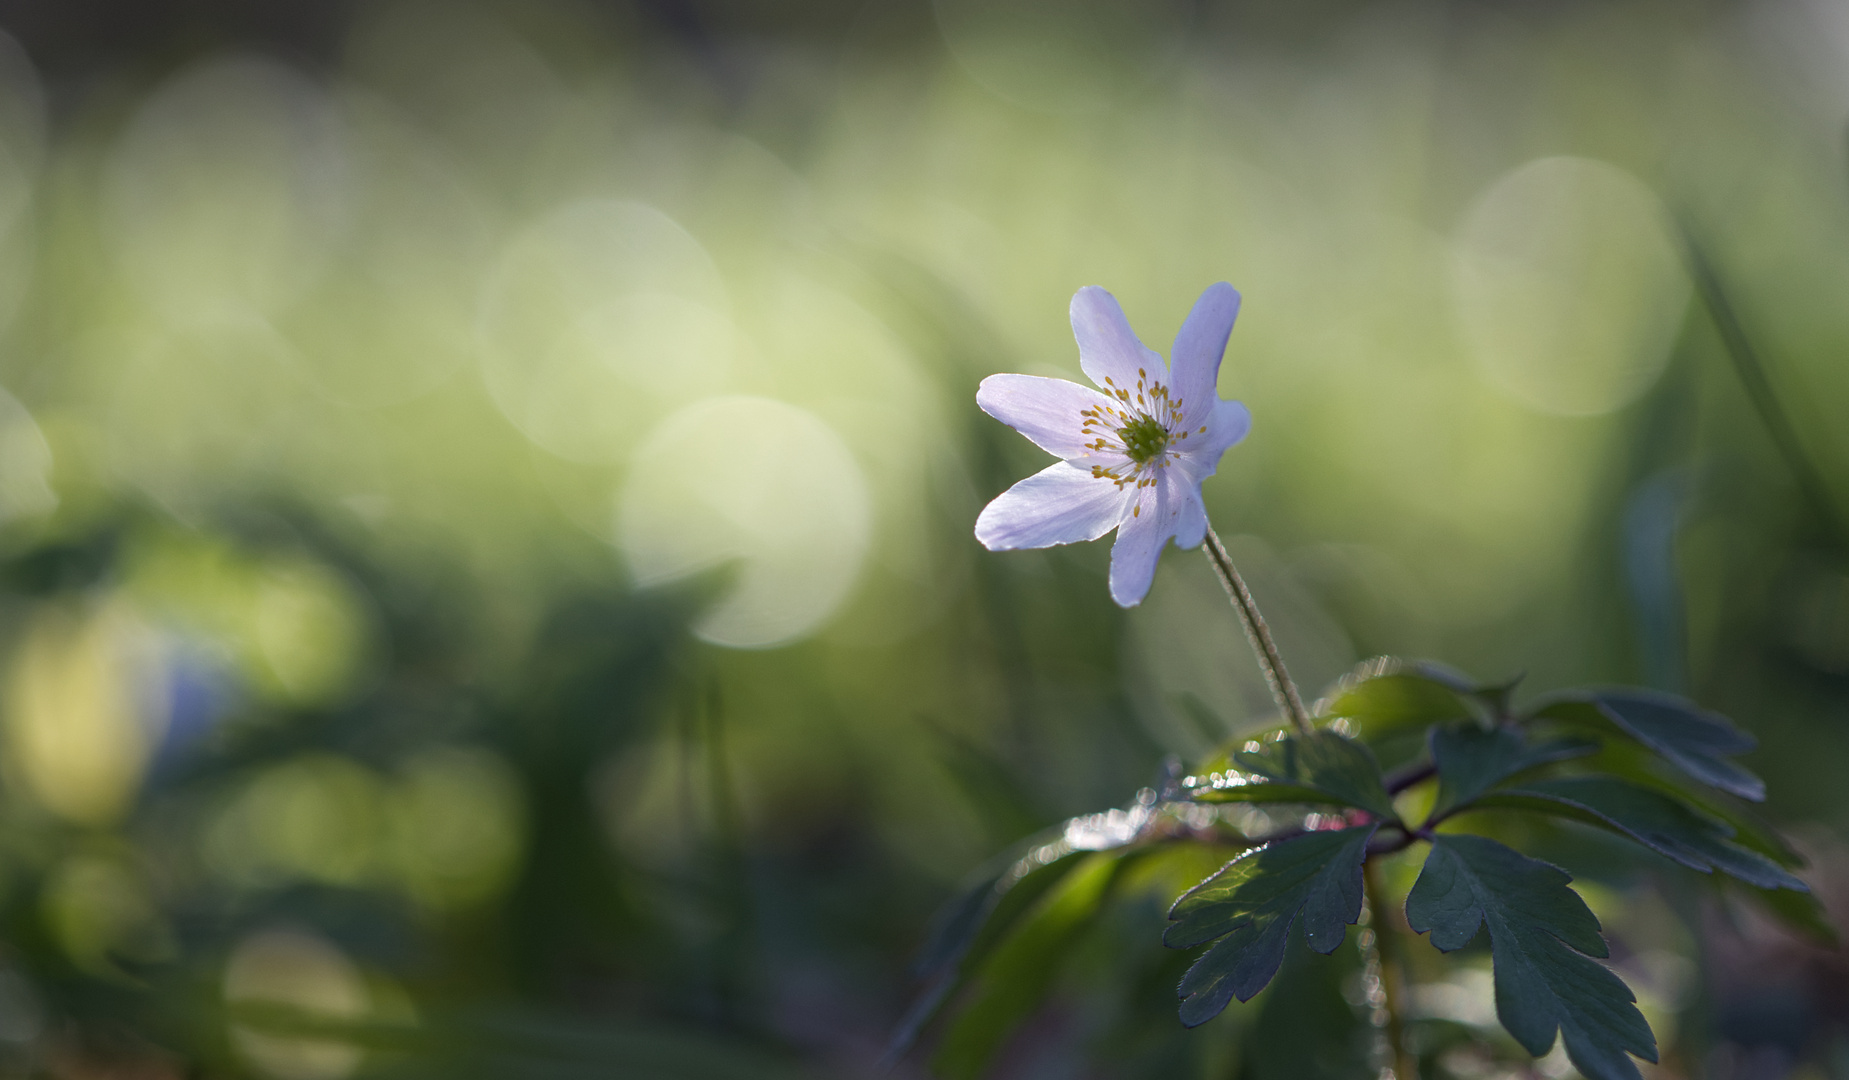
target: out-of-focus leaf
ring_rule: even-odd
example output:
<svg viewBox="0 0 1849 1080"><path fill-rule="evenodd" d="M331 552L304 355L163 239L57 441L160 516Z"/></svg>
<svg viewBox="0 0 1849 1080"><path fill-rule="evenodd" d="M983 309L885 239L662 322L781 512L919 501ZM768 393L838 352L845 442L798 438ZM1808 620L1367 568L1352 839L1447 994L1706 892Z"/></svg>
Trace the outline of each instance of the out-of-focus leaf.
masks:
<svg viewBox="0 0 1849 1080"><path fill-rule="evenodd" d="M1639 743L1627 739L1607 742L1591 765L1597 772L1617 777L1635 785L1665 794L1735 829L1732 841L1788 869L1801 869L1809 864L1809 860L1795 848L1745 800L1684 782L1679 775L1664 775L1659 756Z"/></svg>
<svg viewBox="0 0 1849 1080"><path fill-rule="evenodd" d="M1282 961L1291 926L1301 913L1305 937L1312 948L1327 955L1345 938L1345 927L1358 920L1362 895L1362 867L1367 843L1378 827L1373 825L1309 833L1244 854L1178 899L1168 915L1174 923L1164 934L1164 944L1172 948L1186 948L1212 941L1218 942L1189 969L1180 986L1182 1023L1192 1028L1219 1014L1233 998L1248 1001L1269 983Z"/></svg>
<svg viewBox="0 0 1849 1080"><path fill-rule="evenodd" d="M1543 780L1485 796L1478 805L1511 807L1554 814L1600 826L1628 837L1692 869L1705 873L1718 870L1761 889L1809 890L1807 886L1771 860L1732 842L1735 829L1662 792L1640 787L1612 777L1588 776Z"/></svg>
<svg viewBox="0 0 1849 1080"><path fill-rule="evenodd" d="M1312 710L1319 718L1348 720L1365 736L1375 736L1403 728L1471 718L1475 714L1468 701L1484 689L1466 675L1439 664L1380 657L1362 663L1334 683L1316 703Z"/></svg>
<svg viewBox="0 0 1849 1080"><path fill-rule="evenodd" d="M993 750L927 716L920 718L920 726L932 736L937 748L937 758L947 774L990 827L1001 844L1043 828L1051 815L1038 811L1013 772Z"/></svg>
<svg viewBox="0 0 1849 1080"><path fill-rule="evenodd" d="M1145 790L1131 807L1075 817L1018 844L984 866L955 897L940 908L926 942L914 964L914 972L928 983L896 1028L885 1052L888 1063L902 1057L948 1000L958 992L1025 913L1093 853L1119 849L1135 840L1155 810L1155 792Z"/></svg>
<svg viewBox="0 0 1849 1080"><path fill-rule="evenodd" d="M1178 711L1185 715L1195 728L1195 734L1211 746L1223 739L1228 729L1227 722L1194 692L1184 691L1169 696Z"/></svg>
<svg viewBox="0 0 1849 1080"><path fill-rule="evenodd" d="M1799 869L1808 865L1808 860L1798 852L1769 824L1745 807L1723 804L1715 800L1699 798L1683 791L1673 791L1674 795L1700 812L1724 823L1736 831L1732 837L1735 843L1759 854L1788 869ZM1668 790L1666 785L1657 783L1641 785L1660 790Z"/></svg>
<svg viewBox="0 0 1849 1080"><path fill-rule="evenodd" d="M1005 861L1002 872L982 875L940 910L930 935L914 965L914 971L928 982L894 1030L884 1057L891 1063L907 1053L920 1034L992 949L1032 904L1061 882L1089 853L1051 847L1057 838L1048 838L1046 843L1031 845L1024 853ZM1036 854L1051 856L1038 862Z"/></svg>
<svg viewBox="0 0 1849 1080"><path fill-rule="evenodd" d="M1284 801L1339 804L1363 809L1387 819L1395 816L1391 798L1386 792L1377 762L1364 744L1324 729L1307 736L1289 736L1254 751L1237 751L1232 758L1246 773L1232 769L1205 777L1187 778L1197 783L1185 786L1206 802L1210 793L1221 801Z"/></svg>
<svg viewBox="0 0 1849 1080"><path fill-rule="evenodd" d="M1833 947L1841 943L1840 932L1829 920L1823 907L1814 894L1786 889L1749 888L1743 889L1786 927L1822 945Z"/></svg>
<svg viewBox="0 0 1849 1080"><path fill-rule="evenodd" d="M1576 693L1541 706L1534 715L1566 724L1597 729L1615 729L1645 745L1692 778L1733 795L1756 802L1764 800L1764 781L1727 758L1753 749L1757 742L1726 718L1671 695L1635 689Z"/></svg>
<svg viewBox="0 0 1849 1080"><path fill-rule="evenodd" d="M1557 739L1530 746L1519 729L1503 726L1487 730L1474 724L1454 724L1432 729L1431 752L1441 783L1434 810L1439 814L1469 803L1499 783L1535 767L1596 752L1598 744L1578 739Z"/></svg>
<svg viewBox="0 0 1849 1080"><path fill-rule="evenodd" d="M1360 957L1355 947L1347 944L1328 957L1316 955L1297 937L1291 937L1280 971L1266 992L1247 1036L1240 1040L1239 1080L1346 1080L1373 1075L1369 1062L1377 1032L1343 996L1343 985L1359 974Z"/></svg>
<svg viewBox="0 0 1849 1080"><path fill-rule="evenodd" d="M914 974L927 978L948 964L962 959L975 937L985 930L992 934L1003 932L1015 917L1074 867L1082 853L1058 846L1058 833L1042 833L1032 840L1009 850L1005 858L994 860L936 913L926 940L913 964Z"/></svg>
<svg viewBox="0 0 1849 1080"><path fill-rule="evenodd" d="M1606 743L1593 765L1598 772L1615 776L1635 785L1659 792L1686 803L1701 813L1727 824L1735 830L1734 842L1788 869L1799 869L1808 865L1808 860L1798 852L1767 822L1741 800L1707 789L1695 791L1662 775L1655 765L1659 759L1655 752L1629 739Z"/></svg>
<svg viewBox="0 0 1849 1080"><path fill-rule="evenodd" d="M411 1022L332 1016L274 1003L242 1002L224 1008L224 1020L252 1033L363 1049L374 1055L367 1072L376 1075L505 1078L515 1080L615 1076L644 1080L792 1080L810 1073L786 1052L701 1030L658 1024L644 1026L604 1021L594 1025L535 1015L501 1012L439 1013Z"/></svg>
<svg viewBox="0 0 1849 1080"><path fill-rule="evenodd" d="M946 1031L933 1062L938 1075L955 1080L979 1077L1010 1031L1039 1005L1072 942L1096 917L1124 863L1119 858L1093 853L1084 857L1075 868L1020 924L993 952L976 976L970 998Z"/></svg>
<svg viewBox="0 0 1849 1080"><path fill-rule="evenodd" d="M1554 866L1527 857L1485 837L1440 834L1407 900L1406 915L1415 932L1430 932L1432 944L1444 952L1462 948L1485 926L1490 934L1497 1014L1503 1025L1532 1056L1545 1055L1559 1030L1571 1062L1590 1080L1639 1080L1639 1072L1626 1053L1654 1062L1657 1058L1655 1039L1624 982L1591 958L1609 955L1596 917L1568 886L1571 877Z"/></svg>

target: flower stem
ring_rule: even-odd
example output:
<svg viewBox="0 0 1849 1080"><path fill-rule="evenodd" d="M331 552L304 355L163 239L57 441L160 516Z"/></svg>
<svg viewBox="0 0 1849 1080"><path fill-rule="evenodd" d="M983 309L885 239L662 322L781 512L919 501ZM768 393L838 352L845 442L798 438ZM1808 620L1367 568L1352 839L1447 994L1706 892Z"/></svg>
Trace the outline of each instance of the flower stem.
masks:
<svg viewBox="0 0 1849 1080"><path fill-rule="evenodd" d="M1418 1080L1418 1062L1406 1051L1403 1032L1403 973L1399 964L1396 933L1390 919L1390 910L1384 902L1375 860L1369 859L1363 863L1364 891L1369 911L1381 993L1380 1001L1385 1013L1385 1030L1395 1080Z"/></svg>
<svg viewBox="0 0 1849 1080"><path fill-rule="evenodd" d="M1246 584L1237 571L1216 533L1210 526L1206 530L1203 548L1240 616L1244 629L1265 673L1274 700L1300 734L1311 735L1313 728L1296 686L1290 677L1262 616Z"/></svg>

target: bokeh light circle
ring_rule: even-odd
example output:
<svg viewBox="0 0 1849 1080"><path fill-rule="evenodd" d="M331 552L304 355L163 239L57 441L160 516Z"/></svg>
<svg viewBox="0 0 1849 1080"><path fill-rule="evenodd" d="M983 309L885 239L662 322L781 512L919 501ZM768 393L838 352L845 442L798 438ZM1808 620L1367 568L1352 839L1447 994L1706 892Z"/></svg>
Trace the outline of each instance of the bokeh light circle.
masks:
<svg viewBox="0 0 1849 1080"><path fill-rule="evenodd" d="M200 320L186 325L156 326L141 332L101 331L77 346L84 363L113 364L102 447L105 462L118 479L135 485L177 516L188 518L214 498L205 491L258 482L272 475L291 438L310 426L326 430L309 408L318 404L304 393L293 348L265 319L247 317Z"/></svg>
<svg viewBox="0 0 1849 1080"><path fill-rule="evenodd" d="M1597 160L1562 156L1531 161L1500 178L1474 202L1455 241L1452 291L1464 343L1489 381L1514 400L1542 412L1573 416L1600 415L1631 402L1655 381L1665 365L1686 308L1689 286L1678 252L1668 232L1666 211L1652 192L1629 173Z"/></svg>
<svg viewBox="0 0 1849 1080"><path fill-rule="evenodd" d="M212 60L173 77L140 108L115 146L105 174L105 207L115 249L128 279L154 310L181 320L246 313L273 314L297 296L324 271L332 242L343 232L348 209L347 157L340 119L323 88L277 61L253 55Z"/></svg>
<svg viewBox="0 0 1849 1080"><path fill-rule="evenodd" d="M149 628L129 605L112 602L93 612L47 606L27 625L1 679L6 761L15 783L60 817L85 825L111 825L128 812L168 720L166 678Z"/></svg>
<svg viewBox="0 0 1849 1080"><path fill-rule="evenodd" d="M516 236L504 251L482 304L483 371L492 396L507 419L538 446L574 462L619 462L654 421L677 407L720 390L738 347L723 282L703 247L667 215L646 204L620 200L585 200L559 208Z"/></svg>
<svg viewBox="0 0 1849 1080"><path fill-rule="evenodd" d="M621 548L639 584L657 584L724 567L733 573L722 596L695 622L695 633L716 644L739 648L766 648L793 642L819 628L847 598L864 562L872 526L871 499L861 466L835 431L806 410L772 399L736 396L704 400L677 412L647 434L634 458L619 500L616 531Z"/></svg>
<svg viewBox="0 0 1849 1080"><path fill-rule="evenodd" d="M318 935L300 929L278 928L254 932L239 943L227 962L223 978L223 997L232 1005L261 1006L291 1010L333 1022L361 1020L371 1008L370 995L362 972L338 947ZM282 1080L337 1080L354 1072L365 1054L355 1043L330 1037L275 1035L253 1025L233 1024L229 1033L233 1044L260 1073Z"/></svg>
<svg viewBox="0 0 1849 1080"><path fill-rule="evenodd" d="M304 381L334 402L355 407L380 407L420 397L474 361L479 351L473 321L482 283L497 243L486 206L431 137L392 106L364 92L344 87L335 94L346 150L350 197L342 233L329 247L340 272L323 274L276 322L278 331L292 343Z"/></svg>

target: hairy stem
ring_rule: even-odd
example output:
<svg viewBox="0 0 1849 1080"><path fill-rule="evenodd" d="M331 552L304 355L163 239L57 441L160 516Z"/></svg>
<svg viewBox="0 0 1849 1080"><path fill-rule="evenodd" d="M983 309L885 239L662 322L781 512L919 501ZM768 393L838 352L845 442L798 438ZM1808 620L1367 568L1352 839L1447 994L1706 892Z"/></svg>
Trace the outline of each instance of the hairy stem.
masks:
<svg viewBox="0 0 1849 1080"><path fill-rule="evenodd" d="M1363 863L1364 891L1378 957L1381 998L1385 1013L1384 1027L1396 1080L1418 1080L1417 1062L1406 1050L1403 1035L1404 984L1399 961L1396 936L1390 919L1391 911L1384 901L1375 860L1369 859Z"/></svg>
<svg viewBox="0 0 1849 1080"><path fill-rule="evenodd" d="M1246 584L1237 571L1216 533L1210 526L1206 530L1203 548L1240 616L1243 626L1264 671L1274 700L1300 734L1309 735L1313 728L1296 686L1290 677L1263 618Z"/></svg>

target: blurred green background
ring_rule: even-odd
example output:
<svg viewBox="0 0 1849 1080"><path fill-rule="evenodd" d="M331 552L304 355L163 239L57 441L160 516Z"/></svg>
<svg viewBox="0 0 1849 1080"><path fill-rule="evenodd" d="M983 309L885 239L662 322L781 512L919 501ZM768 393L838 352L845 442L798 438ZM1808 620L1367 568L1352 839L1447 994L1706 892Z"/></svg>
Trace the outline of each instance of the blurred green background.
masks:
<svg viewBox="0 0 1849 1080"><path fill-rule="evenodd" d="M1433 658L1535 690L1622 680L1692 695L1758 734L1769 817L1795 832L1827 907L1849 903L1849 426L1849 10L1839 3L1230 3L1124 0L442 2L0 4L0 402L0 1075L70 1077L869 1077L918 984L906 971L938 905L992 853L1067 816L1127 804L1162 766L1273 722L1263 683L1204 559L1172 550L1140 609L1110 605L1106 545L990 555L970 535L977 510L1045 456L974 408L975 383L997 370L1078 377L1066 303L1080 285L1107 286L1161 352L1201 288L1224 278L1246 297L1219 384L1256 418L1204 494L1308 693L1374 654ZM1159 948L1163 910L1213 859L1200 854L1128 874L989 976L962 1026L935 1025L893 1074L1038 1078L1364 1076L1350 955L1187 1033L1173 1017L1181 957ZM1849 965L1692 876L1564 846L1666 1051L1658 1077L1849 1077ZM1506 1054L1479 962L1415 969L1415 1016L1466 1037L1429 1058L1434 1077L1565 1075Z"/></svg>

